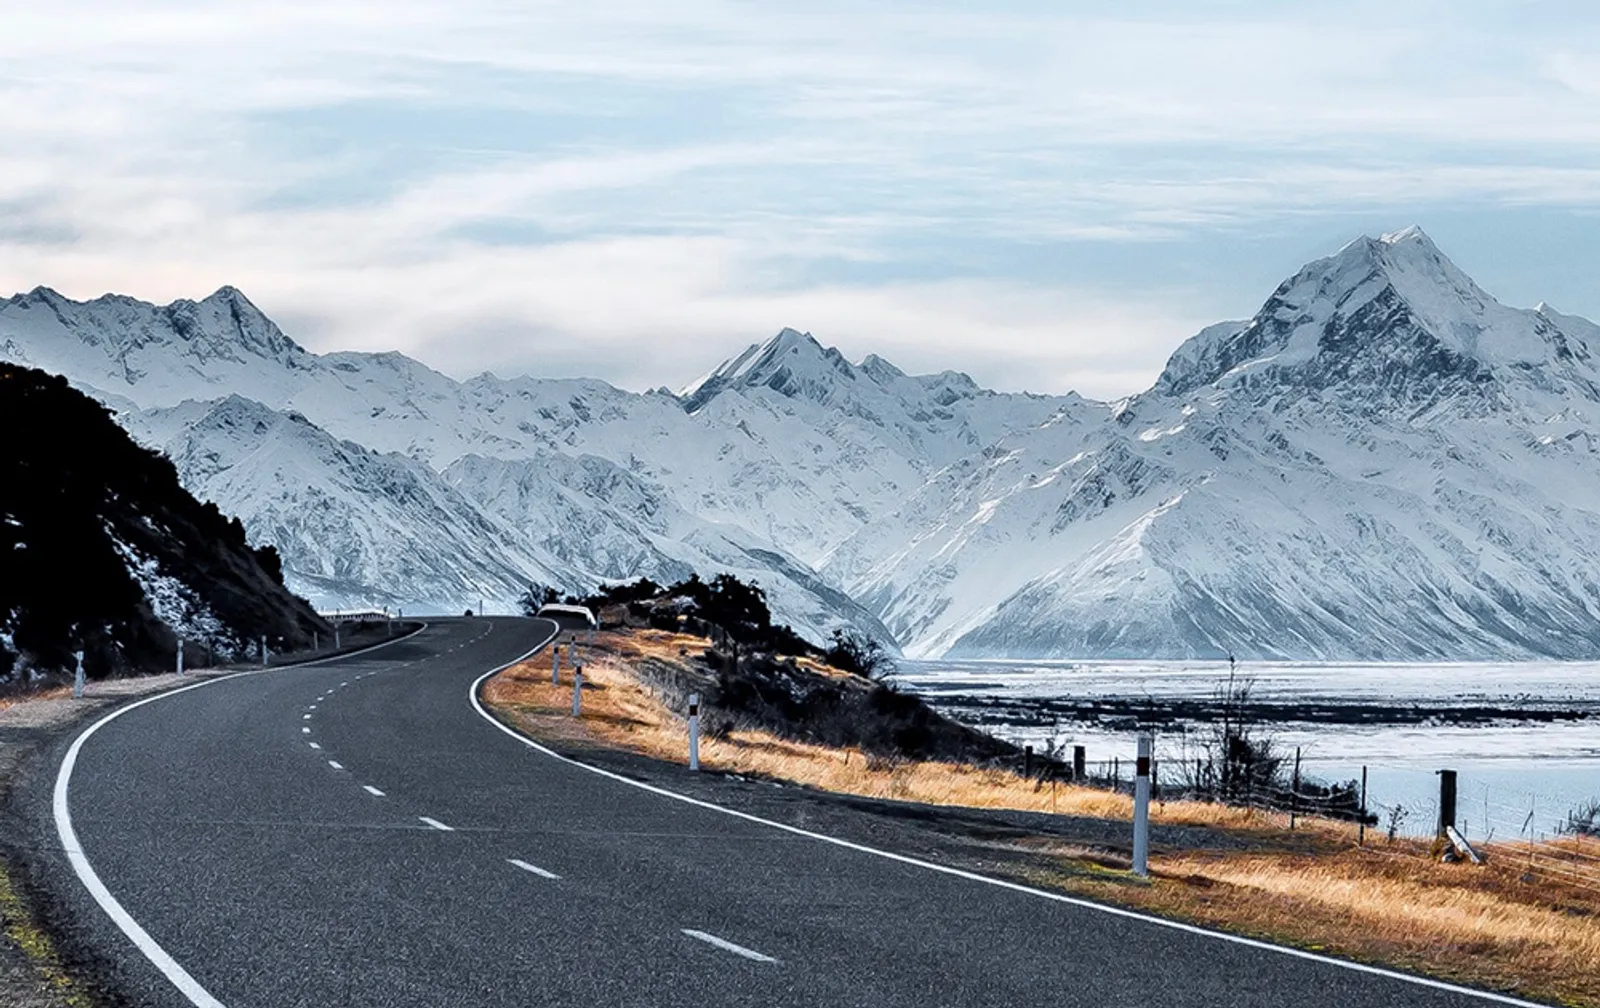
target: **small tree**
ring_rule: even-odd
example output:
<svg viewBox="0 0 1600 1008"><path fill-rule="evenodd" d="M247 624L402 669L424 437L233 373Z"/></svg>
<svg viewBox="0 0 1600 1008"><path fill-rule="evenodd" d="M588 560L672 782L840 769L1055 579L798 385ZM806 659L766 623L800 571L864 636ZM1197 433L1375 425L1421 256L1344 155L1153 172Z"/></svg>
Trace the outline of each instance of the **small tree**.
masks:
<svg viewBox="0 0 1600 1008"><path fill-rule="evenodd" d="M825 660L834 667L862 676L875 682L884 683L892 677L896 669L895 662L880 642L857 632L835 629L832 634L830 645L824 655Z"/></svg>
<svg viewBox="0 0 1600 1008"><path fill-rule="evenodd" d="M534 616L544 605L558 602L560 598L560 592L553 587L530 584L527 590L518 600L520 610L524 616Z"/></svg>

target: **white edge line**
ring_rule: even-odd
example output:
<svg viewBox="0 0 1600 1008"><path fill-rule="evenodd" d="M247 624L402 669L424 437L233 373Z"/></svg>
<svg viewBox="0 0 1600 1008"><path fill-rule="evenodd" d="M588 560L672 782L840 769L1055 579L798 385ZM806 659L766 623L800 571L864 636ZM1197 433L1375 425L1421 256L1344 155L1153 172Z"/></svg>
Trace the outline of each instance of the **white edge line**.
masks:
<svg viewBox="0 0 1600 1008"><path fill-rule="evenodd" d="M726 940L712 934L698 930L685 928L680 930L683 934L754 961L766 963L775 963L779 961L772 957Z"/></svg>
<svg viewBox="0 0 1600 1008"><path fill-rule="evenodd" d="M305 667L355 656L405 640L428 628L425 623L412 633L345 654L296 664L244 671L205 680L142 699L113 711L89 726L71 744L58 771L53 791L52 810L62 848L79 879L96 903L149 961L197 1008L226 1008L217 1000L153 939L110 892L90 864L72 824L68 800L71 775L84 743L103 726L134 709L174 695L236 678Z"/></svg>
<svg viewBox="0 0 1600 1008"><path fill-rule="evenodd" d="M843 848L928 870L1084 909L1295 958L1496 1003L1533 1008L1549 1008L1535 1002L1419 976L1218 931L1042 889L904 855L753 815L639 781L558 753L492 717L479 700L480 687L492 676L525 660L544 648L559 633L559 629L548 639L512 661L484 673L470 685L468 694L471 705L490 724L528 747L562 763L653 794Z"/></svg>
<svg viewBox="0 0 1600 1008"><path fill-rule="evenodd" d="M417 816L421 822L434 829L440 831L456 831L453 827L449 826L438 820L424 816Z"/></svg>
<svg viewBox="0 0 1600 1008"><path fill-rule="evenodd" d="M508 863L518 868L544 878L554 880L558 880L562 877L557 874L519 859L508 859Z"/></svg>

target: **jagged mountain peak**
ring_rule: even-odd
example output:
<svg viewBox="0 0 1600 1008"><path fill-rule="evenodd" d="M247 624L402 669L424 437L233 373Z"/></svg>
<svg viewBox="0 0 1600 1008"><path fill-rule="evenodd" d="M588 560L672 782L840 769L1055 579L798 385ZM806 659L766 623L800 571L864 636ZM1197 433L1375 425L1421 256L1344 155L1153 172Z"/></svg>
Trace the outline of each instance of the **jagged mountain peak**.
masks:
<svg viewBox="0 0 1600 1008"><path fill-rule="evenodd" d="M719 394L731 388L752 388L767 386L784 395L825 395L826 386L837 380L856 381L857 371L836 348L822 346L811 334L786 327L775 336L761 344L753 344L737 356L728 360L680 393L686 412L695 413Z"/></svg>
<svg viewBox="0 0 1600 1008"><path fill-rule="evenodd" d="M141 358L165 351L203 361L216 358L242 359L264 357L288 364L304 360L311 355L287 335L239 289L226 284L198 301L180 298L161 306L122 294L107 293L86 301L77 301L43 285L0 302L0 331L33 332L29 341L48 353L41 363L56 364L48 356L72 353L72 343L108 349L130 379L137 380L145 370Z"/></svg>
<svg viewBox="0 0 1600 1008"><path fill-rule="evenodd" d="M1298 386L1325 387L1350 381L1389 394L1428 398L1444 383L1459 379L1477 387L1512 370L1525 374L1575 358L1572 329L1546 310L1511 309L1492 298L1440 250L1420 227L1412 226L1376 237L1362 236L1328 257L1311 262L1278 287L1251 321L1209 326L1176 350L1154 389L1160 395L1182 395L1223 380L1253 381L1263 372Z"/></svg>

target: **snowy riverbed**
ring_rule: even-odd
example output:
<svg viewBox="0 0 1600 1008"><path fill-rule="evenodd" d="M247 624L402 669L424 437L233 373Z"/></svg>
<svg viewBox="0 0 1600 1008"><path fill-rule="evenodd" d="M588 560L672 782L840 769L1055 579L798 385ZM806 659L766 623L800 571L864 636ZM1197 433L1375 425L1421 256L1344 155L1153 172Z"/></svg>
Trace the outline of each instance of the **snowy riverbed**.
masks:
<svg viewBox="0 0 1600 1008"><path fill-rule="evenodd" d="M1291 718L1257 727L1288 751L1301 746L1305 774L1327 781L1356 779L1367 766L1371 800L1376 812L1399 804L1406 809L1405 831L1424 831L1436 816L1437 770L1447 768L1459 771L1459 813L1470 836L1502 839L1548 829L1570 809L1600 797L1600 663L1463 663L1405 664L1247 663L1238 666L1237 682L1249 682L1252 702L1348 708L1355 712L1391 711L1413 705L1438 710L1493 707L1537 717L1542 712L1586 711L1588 719L1543 722L1512 717L1471 723L1452 723L1447 716L1412 723L1399 717L1352 724L1315 723ZM1227 663L1183 662L1083 662L935 661L902 663L900 680L952 715L968 720L986 719L985 730L1035 747L1086 745L1091 763L1116 757L1128 762L1134 749L1134 724L1123 718L1061 719L1040 712L1050 701L1210 701L1227 690ZM1158 757L1169 762L1192 754L1206 726L1182 721L1158 728Z"/></svg>

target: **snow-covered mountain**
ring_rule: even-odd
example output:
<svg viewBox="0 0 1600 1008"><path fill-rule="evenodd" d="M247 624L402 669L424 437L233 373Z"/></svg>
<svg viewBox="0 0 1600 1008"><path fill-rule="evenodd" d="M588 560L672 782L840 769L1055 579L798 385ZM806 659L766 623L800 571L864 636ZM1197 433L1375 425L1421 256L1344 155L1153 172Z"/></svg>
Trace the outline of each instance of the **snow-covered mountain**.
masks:
<svg viewBox="0 0 1600 1008"><path fill-rule="evenodd" d="M322 602L383 602L461 608L483 595L503 601L528 580L583 587L605 580L732 571L762 582L781 617L815 637L844 624L895 637L910 655L1415 657L1600 656L1600 446L1593 424L1600 415L1600 327L1548 308L1510 309L1483 292L1417 229L1357 241L1286 280L1251 320L1211 325L1178 348L1151 390L1116 403L985 391L960 373L911 377L875 355L856 363L790 328L728 360L682 392L629 393L598 381L480 376L460 383L400 354L307 353L234 290L159 307L112 295L82 304L41 289L0 302L0 356L59 372L120 410L128 427L173 455L188 486L242 516L253 536L282 549L291 585Z"/></svg>
<svg viewBox="0 0 1600 1008"><path fill-rule="evenodd" d="M1179 348L1152 390L1113 406L1099 420L1064 419L1002 439L990 451L942 471L903 508L854 535L823 568L881 614L911 654L1183 657L1205 655L1371 658L1600 655L1600 371L1591 348L1600 348L1595 326L1547 309L1508 309L1484 293L1415 228L1377 238L1362 238L1283 283L1251 321L1209 327Z"/></svg>
<svg viewBox="0 0 1600 1008"><path fill-rule="evenodd" d="M745 368L746 386L703 395L693 411L668 392L633 394L593 380L478 377L459 383L397 353L313 355L292 342L233 288L200 300L157 307L114 295L79 304L42 288L0 303L0 356L62 373L121 411L128 426L173 455L191 486L240 514L257 537L281 547L291 583L321 604L412 603L448 610L508 596L509 585L534 581L580 589L608 579L733 571L761 581L780 617L815 638L846 624L888 638L877 618L813 572L812 565L871 517L919 487L933 467L967 446L1026 426L1054 407L1051 397L991 394L956 374L911 379L875 358L838 371L839 356L810 337L786 329L756 354L796 380L795 388L774 387L768 367ZM821 391L835 377L856 387L846 396Z"/></svg>

